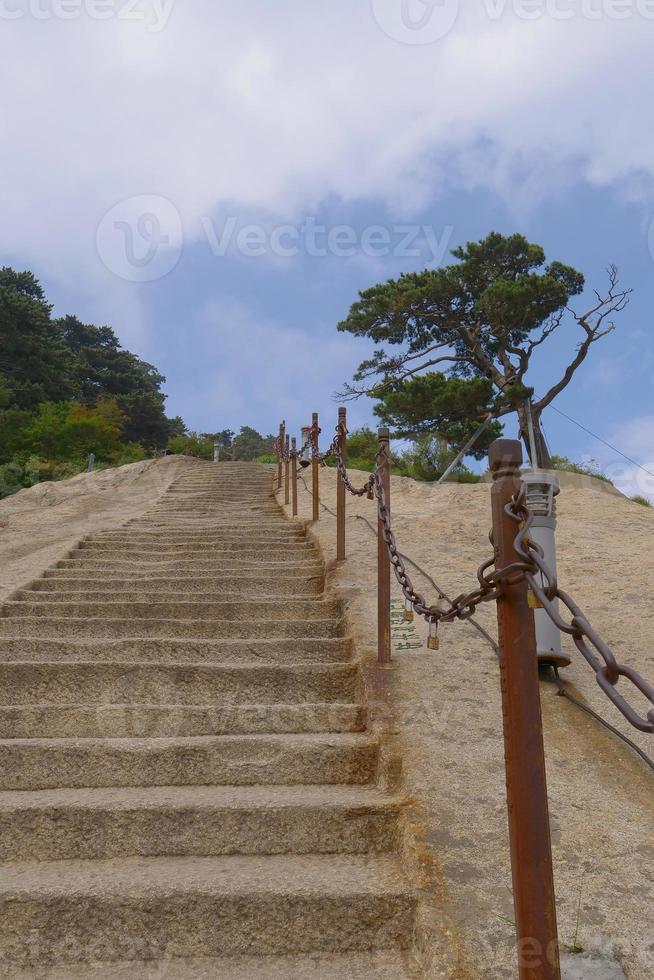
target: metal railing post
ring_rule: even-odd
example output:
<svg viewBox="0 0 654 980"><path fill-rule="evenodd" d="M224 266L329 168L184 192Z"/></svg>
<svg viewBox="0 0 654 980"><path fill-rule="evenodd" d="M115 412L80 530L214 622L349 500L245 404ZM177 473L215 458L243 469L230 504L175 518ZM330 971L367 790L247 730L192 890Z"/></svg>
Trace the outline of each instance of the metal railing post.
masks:
<svg viewBox="0 0 654 980"><path fill-rule="evenodd" d="M282 484L282 464L284 448L285 432L285 422L281 422L279 430L279 442L278 465L277 485L277 489L280 489Z"/></svg>
<svg viewBox="0 0 654 980"><path fill-rule="evenodd" d="M292 516L296 517L298 513L298 499L297 476L297 441L294 436L291 441L291 482L292 504Z"/></svg>
<svg viewBox="0 0 654 980"><path fill-rule="evenodd" d="M344 561L346 556L346 533L345 529L346 507L346 488L339 469L337 471L337 561ZM339 434L339 449L341 458L344 464L346 463L346 407L341 407L338 412Z"/></svg>
<svg viewBox="0 0 654 980"><path fill-rule="evenodd" d="M288 434L285 437L285 450L284 473L285 495L285 503L287 506L290 502L290 438Z"/></svg>
<svg viewBox="0 0 654 980"><path fill-rule="evenodd" d="M319 429L318 414L313 412L312 419L312 483L313 507L312 518L313 522L318 522L320 517L319 504L319 462L318 458L319 448Z"/></svg>
<svg viewBox="0 0 654 980"><path fill-rule="evenodd" d="M391 568L388 548L383 536L383 526L381 520L378 516L377 528L378 546L378 663L383 664L391 663L391 626L390 613L391 591ZM378 476L382 486L389 515L391 506L390 489L390 436L388 428L380 428L378 432L379 447L378 458Z"/></svg>
<svg viewBox="0 0 654 980"><path fill-rule="evenodd" d="M520 980L560 980L559 954L541 710L534 616L529 606L527 582L523 579L512 584L504 584L497 600L509 832ZM519 441L500 439L491 444L489 458L493 479L492 491L493 539L496 568L506 567L518 560L513 544L520 528L504 510L521 486L520 473L522 451Z"/></svg>

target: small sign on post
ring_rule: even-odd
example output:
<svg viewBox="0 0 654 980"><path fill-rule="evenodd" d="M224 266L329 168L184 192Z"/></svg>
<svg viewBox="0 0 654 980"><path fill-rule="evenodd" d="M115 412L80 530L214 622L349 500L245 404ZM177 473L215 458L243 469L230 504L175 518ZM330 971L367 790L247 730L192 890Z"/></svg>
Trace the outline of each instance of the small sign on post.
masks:
<svg viewBox="0 0 654 980"><path fill-rule="evenodd" d="M88 455L87 472L92 472L94 468L95 460L95 454L92 452Z"/></svg>

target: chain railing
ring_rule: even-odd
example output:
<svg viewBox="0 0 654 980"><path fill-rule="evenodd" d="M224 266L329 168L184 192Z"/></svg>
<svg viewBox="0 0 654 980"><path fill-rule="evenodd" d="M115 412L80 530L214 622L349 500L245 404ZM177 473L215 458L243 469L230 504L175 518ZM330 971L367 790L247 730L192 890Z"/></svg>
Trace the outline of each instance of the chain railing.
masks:
<svg viewBox="0 0 654 980"><path fill-rule="evenodd" d="M519 441L497 440L491 447L493 529L490 536L494 552L477 570L475 587L451 600L441 597L432 604L415 588L398 545L391 518L390 483L391 461L388 430L381 428L375 469L361 487L354 486L347 469L346 452L347 429L345 408L341 408L333 440L326 451L320 453L318 416L314 413L309 438L312 473L313 521L319 521L319 469L333 458L337 472L337 560L345 559L345 494L377 500L378 574L378 663L381 668L391 666L390 599L390 569L395 575L405 600L405 618L423 617L428 625L428 648L438 649L438 624L471 619L480 605L492 601L497 603L509 819L518 944L529 942L543 951L539 966L518 972L523 980L559 980L560 976L538 672L539 660L536 649L534 606L542 607L558 629L568 635L591 668L602 691L633 727L644 733L654 733L654 707L642 714L616 688L623 677L654 706L654 688L632 667L619 663L609 645L600 637L575 601L559 587L556 575L547 565L543 550L530 534L534 518L527 506L526 486L521 479L522 450ZM278 488L281 484L283 457L289 457L284 428L280 426ZM290 452L293 468L293 515L297 516L297 449ZM559 613L558 602L570 612L569 622Z"/></svg>

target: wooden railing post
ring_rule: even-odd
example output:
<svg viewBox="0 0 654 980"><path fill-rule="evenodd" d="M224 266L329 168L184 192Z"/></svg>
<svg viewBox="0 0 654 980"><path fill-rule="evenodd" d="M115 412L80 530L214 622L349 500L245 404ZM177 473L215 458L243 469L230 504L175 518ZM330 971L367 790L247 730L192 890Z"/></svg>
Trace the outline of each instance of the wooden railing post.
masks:
<svg viewBox="0 0 654 980"><path fill-rule="evenodd" d="M282 462L284 449L285 433L285 422L281 422L279 429L279 444L278 467L277 489L280 489L282 485Z"/></svg>
<svg viewBox="0 0 654 980"><path fill-rule="evenodd" d="M345 528L346 510L346 488L341 475L340 470L337 469L337 561L344 561L346 556L346 532ZM340 407L338 413L339 431L340 429L339 442L339 446L341 457L344 463L346 462L346 407Z"/></svg>
<svg viewBox="0 0 654 980"><path fill-rule="evenodd" d="M383 536L382 523L378 516L377 534L378 538L378 663L387 664L391 662L391 627L390 612L391 590L391 568L389 552ZM380 428L378 432L379 447L378 464L378 473L384 492L389 515L391 502L390 493L390 456L389 451L390 437L388 428Z"/></svg>
<svg viewBox="0 0 654 980"><path fill-rule="evenodd" d="M319 431L318 413L313 413L312 418L312 481L313 509L312 518L314 522L318 522L320 517L319 502L319 462L318 458L319 446Z"/></svg>
<svg viewBox="0 0 654 980"><path fill-rule="evenodd" d="M560 970L550 832L534 615L529 607L527 583L523 580L503 587L497 603L498 615L508 815L519 972L520 980L560 980ZM489 458L493 479L492 491L493 538L496 568L506 567L517 560L514 543L519 527L504 510L520 487L521 446L518 441L499 439L491 445Z"/></svg>
<svg viewBox="0 0 654 980"><path fill-rule="evenodd" d="M285 460L284 471L285 493L285 503L287 506L290 502L290 438L288 434L285 437Z"/></svg>
<svg viewBox="0 0 654 980"><path fill-rule="evenodd" d="M297 476L297 440L294 436L291 441L291 484L292 506L292 516L296 518L298 511L298 499Z"/></svg>

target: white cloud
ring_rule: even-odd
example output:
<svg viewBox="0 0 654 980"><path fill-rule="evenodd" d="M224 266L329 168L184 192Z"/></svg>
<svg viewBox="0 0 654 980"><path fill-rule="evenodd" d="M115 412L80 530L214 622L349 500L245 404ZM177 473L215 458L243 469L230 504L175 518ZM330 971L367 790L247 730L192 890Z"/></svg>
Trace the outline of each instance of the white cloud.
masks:
<svg viewBox="0 0 654 980"><path fill-rule="evenodd" d="M637 417L615 426L605 439L625 456L620 456L606 446L594 445L593 456L600 464L601 468L622 492L629 496L642 495L654 502L654 415ZM634 461L637 465L633 465L630 460Z"/></svg>
<svg viewBox="0 0 654 980"><path fill-rule="evenodd" d="M654 133L646 123L654 95L654 74L650 69L654 22L636 14L625 20L592 20L582 13L591 0L572 2L578 14L564 22L551 13L557 6L543 0L545 13L532 22L517 16L513 5L487 0L466 1L452 30L435 44L399 44L379 27L369 1L197 0L164 4L143 0L135 8L148 15L145 21L127 21L125 0L113 0L114 17L102 21L83 16L68 20L0 17L0 84L5 95L0 120L0 248L6 261L23 261L76 296L80 282L98 298L94 317L114 322L129 308L131 337L142 337L148 328L139 286L125 287L102 263L96 251L96 231L106 212L121 200L138 195L163 195L179 210L187 243L202 238L202 216L257 211L299 222L327 199L380 198L395 218L405 219L435 199L447 183L494 189L519 209L532 206L574 176L601 185L624 182L631 196L654 175ZM0 11L50 9L53 0L0 0ZM403 0L380 0L377 6L397 7Z"/></svg>

